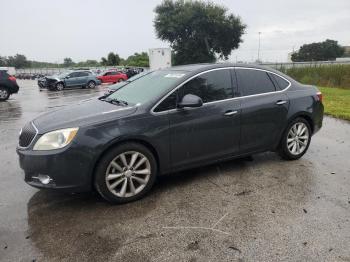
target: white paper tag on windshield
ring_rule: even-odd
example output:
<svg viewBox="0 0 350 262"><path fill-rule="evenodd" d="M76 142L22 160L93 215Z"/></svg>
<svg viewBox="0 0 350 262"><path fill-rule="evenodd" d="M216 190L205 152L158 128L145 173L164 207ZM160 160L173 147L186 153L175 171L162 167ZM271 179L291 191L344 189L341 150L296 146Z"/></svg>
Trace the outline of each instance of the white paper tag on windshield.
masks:
<svg viewBox="0 0 350 262"><path fill-rule="evenodd" d="M180 78L184 76L186 74L176 74L172 73L174 74L169 74L165 75L165 77L170 78Z"/></svg>

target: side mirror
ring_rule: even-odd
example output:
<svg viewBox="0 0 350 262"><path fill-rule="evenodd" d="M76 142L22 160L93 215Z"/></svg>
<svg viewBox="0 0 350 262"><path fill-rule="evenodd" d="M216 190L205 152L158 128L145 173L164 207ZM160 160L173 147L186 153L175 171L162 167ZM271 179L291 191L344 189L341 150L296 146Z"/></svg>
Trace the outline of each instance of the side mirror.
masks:
<svg viewBox="0 0 350 262"><path fill-rule="evenodd" d="M203 102L201 98L195 95L191 94L186 94L178 104L178 108L183 108L187 107L191 108L200 107L203 105Z"/></svg>
<svg viewBox="0 0 350 262"><path fill-rule="evenodd" d="M68 74L65 78L65 79L69 79L70 77Z"/></svg>

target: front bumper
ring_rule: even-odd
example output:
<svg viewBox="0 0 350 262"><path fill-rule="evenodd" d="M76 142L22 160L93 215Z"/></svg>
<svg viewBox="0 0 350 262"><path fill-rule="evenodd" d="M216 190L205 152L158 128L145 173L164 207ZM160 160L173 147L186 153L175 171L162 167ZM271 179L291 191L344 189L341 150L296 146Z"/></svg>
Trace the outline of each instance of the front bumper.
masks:
<svg viewBox="0 0 350 262"><path fill-rule="evenodd" d="M51 89L55 88L55 86L57 82L57 80L55 79L50 79L44 78L46 79L39 79L38 82L37 82L40 89Z"/></svg>
<svg viewBox="0 0 350 262"><path fill-rule="evenodd" d="M66 148L49 151L36 151L25 149L17 148L17 152L19 156L20 167L24 170L25 176L24 178L25 182L34 187L39 188L46 188L57 189L69 192L79 192L90 191L92 188L91 180L92 176L91 160L88 156L74 148L73 144ZM49 176L51 181L47 184L43 184L39 179L38 176Z"/></svg>

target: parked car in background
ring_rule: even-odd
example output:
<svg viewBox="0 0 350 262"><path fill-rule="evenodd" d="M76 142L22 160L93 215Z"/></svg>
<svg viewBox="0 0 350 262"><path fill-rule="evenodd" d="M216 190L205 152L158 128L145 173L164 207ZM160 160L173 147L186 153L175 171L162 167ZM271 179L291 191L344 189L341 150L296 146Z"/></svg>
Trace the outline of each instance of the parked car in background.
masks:
<svg viewBox="0 0 350 262"><path fill-rule="evenodd" d="M108 86L108 87L107 91L105 95L108 95L131 82L136 81L134 80L141 78L151 72L149 71L147 72L145 72L137 74L132 77L127 79L126 81L119 82L115 84Z"/></svg>
<svg viewBox="0 0 350 262"><path fill-rule="evenodd" d="M128 67L124 68L124 71L128 78L130 78L140 73L144 72L144 69L142 68L133 68Z"/></svg>
<svg viewBox="0 0 350 262"><path fill-rule="evenodd" d="M308 149L312 136L322 127L323 113L322 95L316 87L301 84L286 75L272 69L250 65L232 64L202 64L175 67L152 72L122 87L107 97L87 101L42 115L26 124L21 131L17 150L21 167L25 172L25 181L36 188L53 188L71 191L85 191L95 188L105 199L114 203L123 203L139 199L151 189L158 175L169 173L266 151L277 151L285 160L296 160L303 156Z"/></svg>
<svg viewBox="0 0 350 262"><path fill-rule="evenodd" d="M102 82L90 71L82 71L71 71L57 75L43 77L38 80L38 86L41 88L46 88L50 90L62 91L63 89L71 87L94 88Z"/></svg>
<svg viewBox="0 0 350 262"><path fill-rule="evenodd" d="M19 88L15 77L11 75L10 75L4 70L0 70L0 102L2 101L6 101L10 96L10 95L18 92Z"/></svg>
<svg viewBox="0 0 350 262"><path fill-rule="evenodd" d="M121 72L115 71L108 71L96 77L103 83L115 83L125 81L128 79L127 75Z"/></svg>

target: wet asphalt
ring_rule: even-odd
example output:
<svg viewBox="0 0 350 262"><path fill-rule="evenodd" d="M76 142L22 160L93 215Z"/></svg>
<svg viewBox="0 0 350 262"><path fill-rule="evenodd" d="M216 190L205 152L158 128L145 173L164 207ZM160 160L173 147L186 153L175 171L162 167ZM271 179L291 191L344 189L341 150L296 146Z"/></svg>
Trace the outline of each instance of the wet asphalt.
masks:
<svg viewBox="0 0 350 262"><path fill-rule="evenodd" d="M256 155L251 158L236 160L179 173L160 178L151 193L142 200L124 205L112 206L93 193L69 194L36 190L23 182L23 171L19 167L15 150L20 129L25 123L43 112L103 94L106 86L101 86L93 90L75 89L58 93L45 91L39 92L34 80L19 81L21 92L0 105L0 261L234 261L350 261L350 123L326 117L323 128L313 138L308 152L301 160L291 162L284 161L272 152Z"/></svg>

